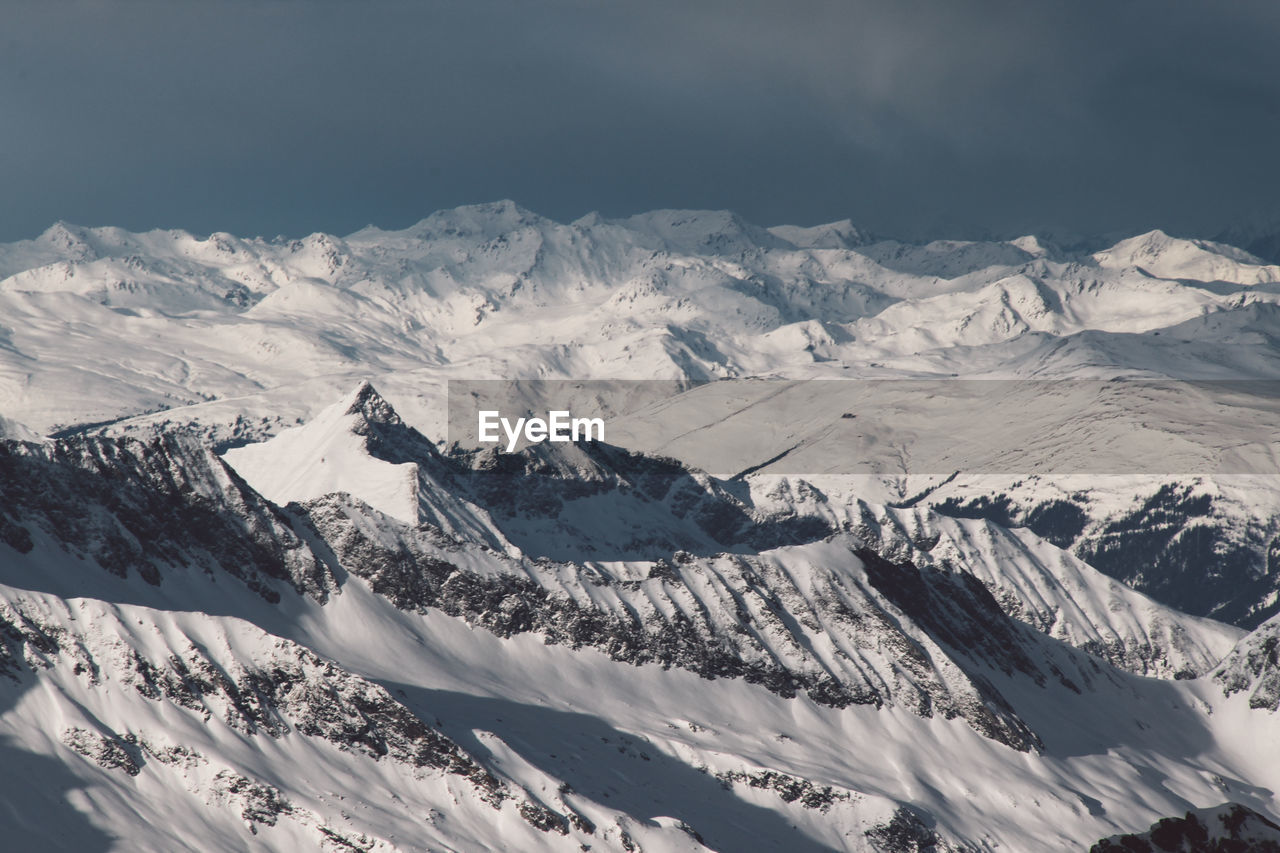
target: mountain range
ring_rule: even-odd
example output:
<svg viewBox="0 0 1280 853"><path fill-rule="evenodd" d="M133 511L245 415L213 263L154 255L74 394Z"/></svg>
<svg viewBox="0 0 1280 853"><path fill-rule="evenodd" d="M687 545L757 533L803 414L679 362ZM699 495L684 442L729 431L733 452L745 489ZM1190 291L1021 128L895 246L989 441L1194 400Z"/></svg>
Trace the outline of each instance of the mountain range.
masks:
<svg viewBox="0 0 1280 853"><path fill-rule="evenodd" d="M403 231L271 240L56 225L34 240L0 246L0 719L12 772L0 782L9 835L23 848L94 850L976 850L1163 849L1161 839L1277 850L1280 686L1280 497L1263 393L1144 398L1135 425L1184 452L1153 454L1142 474L1071 467L1106 451L1117 421L1089 414L1047 440L995 446L995 465L916 470L935 451L928 404L910 382L1094 383L1110 390L1279 380L1280 267L1227 244L1147 233L1088 254L1039 241L902 243L874 238L850 224L760 228L726 212L670 211L560 224L505 202L440 212ZM604 443L530 445L511 454L450 441L447 382L483 380L669 380L669 394L616 401ZM902 465L854 474L833 463L832 429L855 422L866 447L890 447ZM832 380L887 382L896 399L852 413L823 402ZM723 449L762 423L743 459L727 459ZM729 417L722 401L752 389Z"/></svg>

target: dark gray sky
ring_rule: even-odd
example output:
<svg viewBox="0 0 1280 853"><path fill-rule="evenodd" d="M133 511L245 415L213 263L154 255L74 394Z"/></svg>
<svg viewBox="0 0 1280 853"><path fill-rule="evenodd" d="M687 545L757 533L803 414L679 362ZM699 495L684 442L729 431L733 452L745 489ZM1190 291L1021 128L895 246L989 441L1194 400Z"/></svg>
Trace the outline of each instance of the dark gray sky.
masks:
<svg viewBox="0 0 1280 853"><path fill-rule="evenodd" d="M1272 0L873 0L642 0L0 0L0 241L35 235L54 221L273 235L405 226L438 208L508 197L562 221L596 210L615 216L658 207L732 208L755 222L811 224L846 217L881 233L913 235L1056 229L1087 233L1156 227L1207 234L1280 211L1280 4Z"/></svg>

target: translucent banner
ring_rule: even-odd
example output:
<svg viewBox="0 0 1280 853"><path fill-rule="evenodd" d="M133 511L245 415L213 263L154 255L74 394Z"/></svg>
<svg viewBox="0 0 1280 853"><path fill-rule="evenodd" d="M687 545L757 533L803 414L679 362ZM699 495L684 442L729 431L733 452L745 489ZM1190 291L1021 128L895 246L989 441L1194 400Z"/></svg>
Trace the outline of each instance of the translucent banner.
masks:
<svg viewBox="0 0 1280 853"><path fill-rule="evenodd" d="M570 445L605 444L647 454L671 456L720 476L733 477L759 471L781 474L947 475L953 472L1007 474L1129 474L1170 475L1279 473L1277 427L1280 423L1280 381L1064 380L790 380L747 379L706 382L603 380L577 381L450 381L448 440L462 448L514 453L534 444Z"/></svg>

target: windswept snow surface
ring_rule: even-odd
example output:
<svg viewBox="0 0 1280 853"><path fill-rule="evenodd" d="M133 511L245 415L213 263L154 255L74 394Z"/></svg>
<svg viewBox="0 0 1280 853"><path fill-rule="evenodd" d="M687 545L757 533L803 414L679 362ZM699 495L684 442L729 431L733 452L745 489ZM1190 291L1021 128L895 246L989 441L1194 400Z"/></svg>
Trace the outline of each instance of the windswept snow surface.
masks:
<svg viewBox="0 0 1280 853"><path fill-rule="evenodd" d="M418 521L417 466L412 462L395 463L378 459L367 452L365 436L360 435L364 423L359 402L360 395L370 386L362 384L354 393L320 412L316 419L303 426L287 429L269 441L230 450L226 455L227 461L265 497L277 503L312 500L334 492L345 492L357 497L376 510L405 523L414 524Z"/></svg>

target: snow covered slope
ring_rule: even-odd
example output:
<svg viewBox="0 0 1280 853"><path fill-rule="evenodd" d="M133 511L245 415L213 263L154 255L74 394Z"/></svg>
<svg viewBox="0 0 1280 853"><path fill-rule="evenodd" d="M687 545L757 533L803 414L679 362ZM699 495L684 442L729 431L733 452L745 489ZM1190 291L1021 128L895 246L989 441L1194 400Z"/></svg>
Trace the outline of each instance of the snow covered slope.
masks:
<svg viewBox="0 0 1280 853"><path fill-rule="evenodd" d="M502 547L505 541L481 509L459 497L448 465L432 444L405 423L368 382L362 382L343 399L322 411L313 422L284 431L266 442L230 449L224 458L262 494L279 504L310 501L337 492L349 494L383 514L410 525L428 521L446 533L468 535L489 546Z"/></svg>
<svg viewBox="0 0 1280 853"><path fill-rule="evenodd" d="M1273 440L1279 388L1272 382L1061 381L913 380L860 382L714 382L673 393L609 423L609 436L617 442L721 473L804 474L811 478L847 475L842 492L886 504L928 506L947 516L986 519L1006 527L1026 527L1100 570L1176 608L1250 628L1280 610L1280 446Z"/></svg>
<svg viewBox="0 0 1280 853"><path fill-rule="evenodd" d="M266 498L282 504L292 500L310 500L333 492L342 491L358 495L365 503L385 514L410 524L418 522L417 467L414 463L394 463L378 459L368 453L368 423L363 417L361 398L369 386L363 385L349 397L327 408L307 425L288 429L268 442L230 450L225 458Z"/></svg>
<svg viewBox="0 0 1280 853"><path fill-rule="evenodd" d="M1141 674L1183 678L1205 674L1219 661L1245 633L1215 621L1191 617L1163 605L1110 578L1026 528L1008 528L983 519L961 519L944 516L920 506L900 507L871 504L860 499L845 478L805 479L756 475L750 482L757 506L830 519L835 525L856 531L861 539L892 560L908 560L919 566L961 567L984 583L1007 614L1045 633L1105 659L1120 668Z"/></svg>
<svg viewBox="0 0 1280 853"><path fill-rule="evenodd" d="M5 639L0 663L7 678L3 724L11 755L46 755L68 764L59 783L49 759L19 784L6 783L6 802L30 807L6 820L6 841L32 849L94 849L114 834L132 849L242 849L265 842L275 849L388 850L407 847L528 848L539 844L539 820L562 818L484 770L476 760L377 685L353 675L301 647L236 620L40 595L7 587L0 591L0 619ZM68 802L57 802L69 776L80 780ZM448 827L431 809L450 802Z"/></svg>

